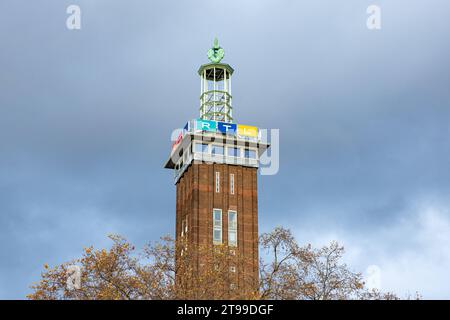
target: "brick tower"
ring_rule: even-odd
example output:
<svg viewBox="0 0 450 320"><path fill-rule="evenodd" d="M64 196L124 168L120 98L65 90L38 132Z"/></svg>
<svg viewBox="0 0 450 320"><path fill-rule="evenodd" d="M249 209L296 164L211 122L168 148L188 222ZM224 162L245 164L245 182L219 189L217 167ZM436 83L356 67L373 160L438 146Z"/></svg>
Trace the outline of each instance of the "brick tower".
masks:
<svg viewBox="0 0 450 320"><path fill-rule="evenodd" d="M259 158L270 146L262 141L258 127L236 124L233 117L231 86L231 79L234 71L232 67L221 62L224 52L215 38L214 45L208 52L208 57L211 62L200 67L198 72L201 84L199 119L189 120L173 143L170 156L165 164L165 168L174 170L174 182L176 186L176 240L186 239L193 251L200 246L227 246L231 252L245 261L242 271L230 266L230 272L237 273L237 283L231 283L230 286L240 287L245 283L256 288L258 281L258 214L257 191L257 173L259 165ZM198 266L202 266L202 261L197 261Z"/></svg>

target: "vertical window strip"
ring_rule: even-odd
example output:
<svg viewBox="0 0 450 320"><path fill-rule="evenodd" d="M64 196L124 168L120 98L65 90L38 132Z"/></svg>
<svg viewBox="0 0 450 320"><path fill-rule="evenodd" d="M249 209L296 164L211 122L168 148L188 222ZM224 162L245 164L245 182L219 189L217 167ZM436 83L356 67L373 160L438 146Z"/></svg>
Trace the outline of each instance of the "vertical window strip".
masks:
<svg viewBox="0 0 450 320"><path fill-rule="evenodd" d="M220 191L220 172L216 172L215 177L215 185L216 193L219 193Z"/></svg>
<svg viewBox="0 0 450 320"><path fill-rule="evenodd" d="M184 234L185 230L185 220L182 220L181 233L181 237L183 237L185 233Z"/></svg>
<svg viewBox="0 0 450 320"><path fill-rule="evenodd" d="M234 180L234 174L230 174L230 194L234 195L234 185L235 187Z"/></svg>

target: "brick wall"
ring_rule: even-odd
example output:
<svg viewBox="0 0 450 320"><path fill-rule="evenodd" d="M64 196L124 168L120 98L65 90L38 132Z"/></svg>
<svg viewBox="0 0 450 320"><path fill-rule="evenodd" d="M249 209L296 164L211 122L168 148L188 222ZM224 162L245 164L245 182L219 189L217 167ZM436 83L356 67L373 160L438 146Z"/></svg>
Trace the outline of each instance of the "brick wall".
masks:
<svg viewBox="0 0 450 320"><path fill-rule="evenodd" d="M258 219L257 196L257 168L220 164L193 163L186 171L176 185L176 239L180 238L182 227L182 221L186 219L188 226L187 236L191 249L200 244L213 246L213 208L222 209L222 240L223 244L228 244L228 210L237 210L238 218L237 230L238 234L238 248L230 247L230 249L235 249L236 253L242 257L245 262L243 272L239 271L238 287L251 282L253 287L257 287L258 277ZM220 192L216 193L215 186L216 172L220 172ZM234 194L230 194L230 174L234 174ZM198 266L202 261L197 261Z"/></svg>

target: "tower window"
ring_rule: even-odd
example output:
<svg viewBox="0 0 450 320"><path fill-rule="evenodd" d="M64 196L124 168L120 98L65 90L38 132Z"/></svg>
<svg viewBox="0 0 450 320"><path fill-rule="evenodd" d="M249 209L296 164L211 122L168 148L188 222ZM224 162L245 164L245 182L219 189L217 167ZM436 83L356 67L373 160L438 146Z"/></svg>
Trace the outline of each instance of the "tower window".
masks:
<svg viewBox="0 0 450 320"><path fill-rule="evenodd" d="M230 194L232 194L233 196L234 192L234 174L230 174Z"/></svg>
<svg viewBox="0 0 450 320"><path fill-rule="evenodd" d="M216 172L215 175L215 189L216 193L219 193L220 191L220 172Z"/></svg>
<svg viewBox="0 0 450 320"><path fill-rule="evenodd" d="M245 149L245 154L244 152L245 158L253 159L256 159L256 151L247 149Z"/></svg>
<svg viewBox="0 0 450 320"><path fill-rule="evenodd" d="M237 212L235 211L229 210L228 213L228 245L231 246L237 246Z"/></svg>
<svg viewBox="0 0 450 320"><path fill-rule="evenodd" d="M181 237L183 237L185 233L185 222L187 221L183 220L182 222L181 233Z"/></svg>
<svg viewBox="0 0 450 320"><path fill-rule="evenodd" d="M238 148L232 147L228 147L228 156L235 157L240 157L240 149Z"/></svg>
<svg viewBox="0 0 450 320"><path fill-rule="evenodd" d="M213 209L213 243L216 244L222 244L222 210L220 209Z"/></svg>
<svg viewBox="0 0 450 320"><path fill-rule="evenodd" d="M213 145L212 146L211 151L212 155L224 155L224 148L223 146Z"/></svg>
<svg viewBox="0 0 450 320"><path fill-rule="evenodd" d="M195 152L202 153L208 153L208 144L204 143L196 143L195 146Z"/></svg>

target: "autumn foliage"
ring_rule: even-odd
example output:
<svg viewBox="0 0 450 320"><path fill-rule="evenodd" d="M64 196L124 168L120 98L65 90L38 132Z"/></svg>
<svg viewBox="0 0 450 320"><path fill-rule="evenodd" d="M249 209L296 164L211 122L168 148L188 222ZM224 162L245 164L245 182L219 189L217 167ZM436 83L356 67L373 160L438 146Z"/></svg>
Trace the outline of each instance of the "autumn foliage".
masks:
<svg viewBox="0 0 450 320"><path fill-rule="evenodd" d="M138 252L127 240L119 236L109 236L114 243L109 250L103 249L85 248L81 258L50 268L46 265L39 282L31 286L33 292L26 297L30 299L213 299L304 299L308 300L349 299L397 299L395 294L366 290L361 273L352 272L341 260L345 249L336 242L317 250L310 245L300 247L288 229L276 228L275 230L260 237L260 250L263 257L260 262L260 270L259 279L252 279L243 273L245 261L234 251L225 246L206 246L192 250L187 243L177 243L169 237L163 237L159 242L148 245ZM80 270L79 286L68 286L68 278L74 265Z"/></svg>

